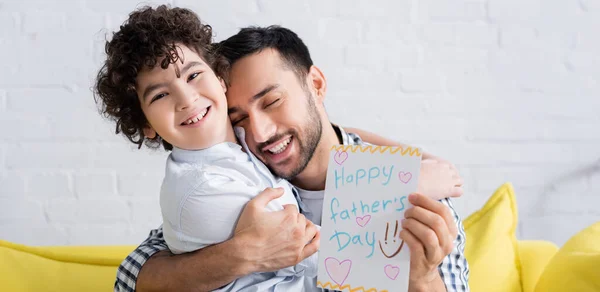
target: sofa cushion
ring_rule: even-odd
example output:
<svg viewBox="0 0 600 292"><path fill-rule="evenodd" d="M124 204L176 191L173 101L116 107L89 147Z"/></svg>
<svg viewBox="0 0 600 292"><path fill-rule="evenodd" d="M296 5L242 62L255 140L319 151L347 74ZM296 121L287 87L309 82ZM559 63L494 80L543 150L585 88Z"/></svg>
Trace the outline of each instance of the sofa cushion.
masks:
<svg viewBox="0 0 600 292"><path fill-rule="evenodd" d="M517 211L514 193L511 183L506 183L496 190L492 196L481 209L464 220L464 225L467 238L465 250L465 255L469 263L470 271L469 285L472 291L494 291L523 292L520 269L520 262L515 231L517 223Z"/></svg>
<svg viewBox="0 0 600 292"><path fill-rule="evenodd" d="M83 291L112 291L115 279L117 267L122 260L134 247L128 246L116 247L31 247L12 243L0 240L0 291L17 291L21 292L36 291L54 291L58 292Z"/></svg>
<svg viewBox="0 0 600 292"><path fill-rule="evenodd" d="M557 252L559 248L553 243L548 241L538 240L518 240L518 250L521 266L521 276L523 288L523 292L533 292L538 281L546 266Z"/></svg>
<svg viewBox="0 0 600 292"><path fill-rule="evenodd" d="M549 262L537 283L535 291L538 292L573 291L582 292L600 291L600 222L598 222L578 233L562 246L553 258Z"/></svg>

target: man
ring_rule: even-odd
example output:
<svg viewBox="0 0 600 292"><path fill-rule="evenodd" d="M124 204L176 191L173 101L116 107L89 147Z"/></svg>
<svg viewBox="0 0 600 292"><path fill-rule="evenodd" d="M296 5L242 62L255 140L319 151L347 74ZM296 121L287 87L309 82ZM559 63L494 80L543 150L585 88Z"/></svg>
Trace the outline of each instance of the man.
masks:
<svg viewBox="0 0 600 292"><path fill-rule="evenodd" d="M289 180L298 188L304 215L316 224L320 224L330 146L337 144L362 144L360 137L330 123L323 104L327 88L326 78L312 62L308 49L295 33L280 27L263 28L245 28L219 45L219 53L227 60L218 72L224 76L228 85L227 94L230 118L234 126L243 127L250 150L270 168L273 173ZM264 205L281 194L278 190L267 189L246 206L240 218L232 239L192 253L175 256L168 252L160 229L152 231L149 238L128 257L119 268L114 290L122 291L203 291L215 289L249 273L272 271L295 264L318 250L319 235L314 226L289 218L299 218L289 210L277 212L264 212ZM409 291L468 291L468 265L463 253L465 240L462 224L449 199L436 201L421 194L410 194L409 201L415 206L406 211L400 236L408 244L411 254ZM462 182L449 163L428 161L428 167L433 166L441 173L451 174L439 177L453 179L455 187L444 192L446 197L462 195ZM387 141L380 137L373 137L372 142ZM422 193L430 195L425 188Z"/></svg>

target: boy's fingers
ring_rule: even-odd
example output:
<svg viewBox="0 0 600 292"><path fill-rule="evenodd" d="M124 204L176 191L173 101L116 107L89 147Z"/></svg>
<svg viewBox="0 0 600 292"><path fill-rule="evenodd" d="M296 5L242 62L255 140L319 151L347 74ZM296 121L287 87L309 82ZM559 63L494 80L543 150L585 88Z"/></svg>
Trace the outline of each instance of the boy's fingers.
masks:
<svg viewBox="0 0 600 292"><path fill-rule="evenodd" d="M464 191L462 187L453 187L451 191L451 197L461 197L463 195Z"/></svg>
<svg viewBox="0 0 600 292"><path fill-rule="evenodd" d="M462 186L464 183L464 181L462 177L456 177L455 180L455 185L458 186Z"/></svg>

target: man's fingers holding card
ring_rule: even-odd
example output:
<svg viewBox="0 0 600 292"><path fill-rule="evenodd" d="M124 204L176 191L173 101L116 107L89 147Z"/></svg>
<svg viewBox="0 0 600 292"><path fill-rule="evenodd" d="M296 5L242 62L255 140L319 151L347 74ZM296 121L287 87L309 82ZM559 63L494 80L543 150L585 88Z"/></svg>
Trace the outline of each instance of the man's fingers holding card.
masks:
<svg viewBox="0 0 600 292"><path fill-rule="evenodd" d="M445 205L438 201L432 199L426 196L419 194L410 194L409 197L409 202L415 206L421 207L424 209L436 214L442 218L447 229L449 233L448 235L452 238L452 242L456 237L458 232L455 224L454 219L449 209Z"/></svg>
<svg viewBox="0 0 600 292"><path fill-rule="evenodd" d="M409 249L411 254L411 258L416 259L420 255L426 254L423 245L419 240L410 230L406 229L402 229L400 232L399 236L407 245Z"/></svg>
<svg viewBox="0 0 600 292"><path fill-rule="evenodd" d="M452 240L450 239L448 227L441 216L423 208L416 206L406 211L402 226L412 232L424 245L428 259L435 260L440 250L452 245Z"/></svg>
<svg viewBox="0 0 600 292"><path fill-rule="evenodd" d="M419 206L430 211L442 216L448 225L454 225L453 219L451 213L445 205L438 201L428 197L422 194L417 193L413 193L408 196L409 202L415 206Z"/></svg>

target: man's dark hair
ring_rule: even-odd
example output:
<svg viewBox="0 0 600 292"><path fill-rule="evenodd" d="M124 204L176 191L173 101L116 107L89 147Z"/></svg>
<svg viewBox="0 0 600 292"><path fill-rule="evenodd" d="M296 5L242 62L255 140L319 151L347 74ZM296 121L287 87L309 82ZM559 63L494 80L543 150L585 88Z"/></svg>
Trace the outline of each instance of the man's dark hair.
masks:
<svg viewBox="0 0 600 292"><path fill-rule="evenodd" d="M242 29L236 34L221 42L217 46L217 53L223 60L217 64L217 74L223 77L227 83L229 82L228 71L233 64L240 59L253 54L258 53L266 49L275 49L280 54L285 66L294 71L299 80L303 81L313 64L308 48L296 33L286 28L274 25L266 27L247 27Z"/></svg>
<svg viewBox="0 0 600 292"><path fill-rule="evenodd" d="M116 133L122 133L132 142L140 147L144 144L152 148L157 147L162 143L165 149L171 150L172 146L158 136L152 139L144 138L143 129L149 124L143 112L135 89L136 79L140 71L146 68L152 69L156 66L166 69L169 65L182 60L176 44L183 44L200 55L209 65L213 65L215 59L212 44L212 29L209 25L203 24L197 15L191 10L182 8L171 8L165 5L161 5L156 8L146 7L141 8L131 13L128 19L105 45L106 61L97 76L94 88L94 98L102 114L116 122ZM163 59L160 63L156 61Z"/></svg>

